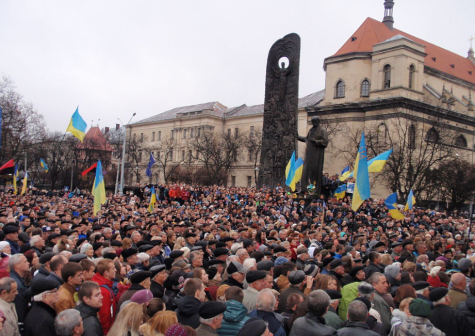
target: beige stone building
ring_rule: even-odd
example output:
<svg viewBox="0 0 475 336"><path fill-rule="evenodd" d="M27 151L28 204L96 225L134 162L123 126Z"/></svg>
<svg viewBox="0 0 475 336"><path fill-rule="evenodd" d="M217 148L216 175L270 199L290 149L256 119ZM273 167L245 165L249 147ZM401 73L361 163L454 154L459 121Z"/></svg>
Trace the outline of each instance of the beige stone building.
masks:
<svg viewBox="0 0 475 336"><path fill-rule="evenodd" d="M397 29L393 28L392 1L386 1L383 22L367 18L335 54L326 58L323 65L326 75L325 88L299 100L299 134L307 134L311 116L321 116L331 135L331 144L326 153L325 170L331 174L339 173L347 164L351 165L357 150L356 138L363 129L370 139L371 147L368 151L369 158L395 145L399 151L405 151L404 146L413 151L427 143L436 143L441 139L458 155L472 162L475 146L475 115L471 92L475 86L475 61L473 49L469 50L468 57L463 57ZM128 125L127 136L144 139L148 151L134 169L144 171L148 161L148 152L152 151L156 157L164 156L164 142L172 141L171 163L185 165L189 142L207 128L217 132L242 132L246 134L259 131L262 127L263 105L249 106L245 105L229 108L218 102L176 108ZM243 186L254 185L256 163L249 157L247 148L242 148L243 154L230 170L228 184ZM372 194L376 197L386 197L388 192L388 187L377 183L377 176L371 176L375 184ZM155 164L152 182L163 181L163 168ZM300 142L298 154L303 155L304 149ZM143 173L142 182L149 181ZM400 143L395 144L396 137ZM416 155L424 157L424 153Z"/></svg>

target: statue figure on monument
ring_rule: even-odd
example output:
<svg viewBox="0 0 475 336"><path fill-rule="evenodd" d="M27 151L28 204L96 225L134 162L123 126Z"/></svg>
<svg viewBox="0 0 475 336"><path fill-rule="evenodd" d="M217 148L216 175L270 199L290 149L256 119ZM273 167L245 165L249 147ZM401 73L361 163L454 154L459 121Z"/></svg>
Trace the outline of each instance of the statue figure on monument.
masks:
<svg viewBox="0 0 475 336"><path fill-rule="evenodd" d="M320 124L320 118L316 116L311 118L311 121L313 126L308 132L307 137L298 136L298 140L306 143L306 147L304 163L301 182L301 192L307 192L307 187L310 183L314 185L316 194L320 195L322 186L324 158L325 149L328 145L328 135L326 130Z"/></svg>

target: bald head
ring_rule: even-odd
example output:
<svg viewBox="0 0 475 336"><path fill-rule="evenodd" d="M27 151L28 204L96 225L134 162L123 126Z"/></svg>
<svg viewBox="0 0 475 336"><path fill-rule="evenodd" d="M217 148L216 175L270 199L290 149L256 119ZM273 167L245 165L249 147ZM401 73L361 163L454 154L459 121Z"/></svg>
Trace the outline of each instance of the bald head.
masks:
<svg viewBox="0 0 475 336"><path fill-rule="evenodd" d="M466 286L466 278L464 274L460 273L454 273L451 278L451 282L454 288L456 288L460 290L465 290Z"/></svg>

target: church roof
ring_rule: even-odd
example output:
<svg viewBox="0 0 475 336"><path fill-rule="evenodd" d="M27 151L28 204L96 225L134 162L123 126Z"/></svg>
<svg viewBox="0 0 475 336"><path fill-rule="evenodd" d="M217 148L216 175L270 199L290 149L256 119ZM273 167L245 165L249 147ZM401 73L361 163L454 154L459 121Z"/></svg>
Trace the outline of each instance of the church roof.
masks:
<svg viewBox="0 0 475 336"><path fill-rule="evenodd" d="M99 127L91 127L85 135L84 142L78 144L76 147L80 149L85 149L105 151L113 151L113 149L107 141L101 131Z"/></svg>
<svg viewBox="0 0 475 336"><path fill-rule="evenodd" d="M351 53L360 52L373 52L373 45L383 42L400 35L424 46L426 55L425 59L425 65L448 74L475 84L475 65L469 59L435 45L411 35L397 29L391 30L383 23L371 18L367 18L351 37L347 41L333 56L338 56Z"/></svg>

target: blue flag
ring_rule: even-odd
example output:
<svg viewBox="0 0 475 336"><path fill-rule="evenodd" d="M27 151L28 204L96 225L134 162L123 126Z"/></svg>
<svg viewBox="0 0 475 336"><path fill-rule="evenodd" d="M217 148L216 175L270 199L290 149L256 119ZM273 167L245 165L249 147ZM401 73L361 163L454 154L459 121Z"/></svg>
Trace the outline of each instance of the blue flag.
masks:
<svg viewBox="0 0 475 336"><path fill-rule="evenodd" d="M150 178L152 175L152 166L155 162L153 155L153 153L150 153L150 158L146 171L146 175Z"/></svg>

